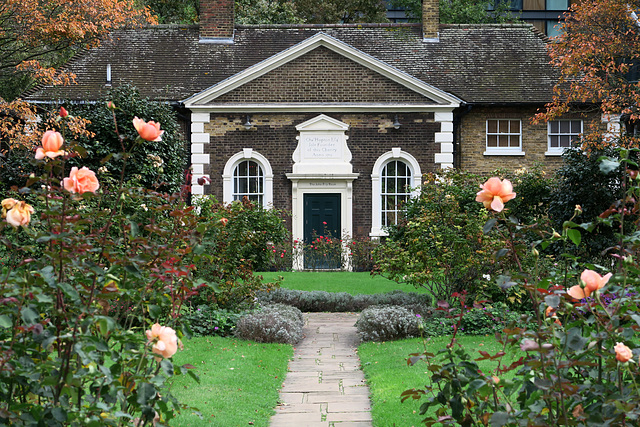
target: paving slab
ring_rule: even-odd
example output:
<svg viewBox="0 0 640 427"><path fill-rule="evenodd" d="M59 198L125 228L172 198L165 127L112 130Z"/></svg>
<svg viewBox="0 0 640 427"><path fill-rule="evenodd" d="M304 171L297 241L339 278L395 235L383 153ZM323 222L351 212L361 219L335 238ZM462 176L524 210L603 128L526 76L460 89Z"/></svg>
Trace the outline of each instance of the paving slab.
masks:
<svg viewBox="0 0 640 427"><path fill-rule="evenodd" d="M355 323L358 317L358 313L305 313L304 339L295 347L293 359L289 362L288 372L280 392L280 404L276 409L276 414L270 419L270 427L372 427L368 386L360 367L360 361L356 350L360 340L355 327Z"/></svg>

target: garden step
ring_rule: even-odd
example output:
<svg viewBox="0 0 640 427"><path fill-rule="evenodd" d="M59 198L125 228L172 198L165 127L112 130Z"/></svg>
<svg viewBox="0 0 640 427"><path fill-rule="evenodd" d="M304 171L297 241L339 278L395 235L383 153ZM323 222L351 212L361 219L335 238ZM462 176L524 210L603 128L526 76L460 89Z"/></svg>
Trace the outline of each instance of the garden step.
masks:
<svg viewBox="0 0 640 427"><path fill-rule="evenodd" d="M270 427L312 427L316 426L365 427L372 427L370 407L369 390L360 367L360 361L356 351L360 339L354 326L359 314L351 313L305 313L304 338L295 348L293 357L289 364L288 372L280 392L280 404L276 409L276 414L271 418Z"/></svg>

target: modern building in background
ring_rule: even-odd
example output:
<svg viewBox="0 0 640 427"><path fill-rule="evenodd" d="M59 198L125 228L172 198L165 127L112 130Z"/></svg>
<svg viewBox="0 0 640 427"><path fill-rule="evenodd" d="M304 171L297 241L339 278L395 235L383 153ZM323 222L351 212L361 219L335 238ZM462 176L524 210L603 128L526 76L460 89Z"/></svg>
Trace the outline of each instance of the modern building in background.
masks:
<svg viewBox="0 0 640 427"><path fill-rule="evenodd" d="M523 21L531 24L547 36L552 37L558 35L559 31L558 22L563 19L563 15L567 10L573 0L509 0L509 10L517 17ZM390 0L387 0L387 18L392 22L398 23L409 22L404 10L393 6Z"/></svg>

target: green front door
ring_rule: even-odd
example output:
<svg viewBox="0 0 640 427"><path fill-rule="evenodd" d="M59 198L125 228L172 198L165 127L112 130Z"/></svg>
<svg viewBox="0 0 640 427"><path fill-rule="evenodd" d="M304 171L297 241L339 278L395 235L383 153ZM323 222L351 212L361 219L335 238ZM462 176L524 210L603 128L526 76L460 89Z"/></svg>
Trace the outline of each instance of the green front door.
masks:
<svg viewBox="0 0 640 427"><path fill-rule="evenodd" d="M339 269L341 265L342 254L341 235L341 194L304 194L304 240L305 244L304 259L305 269Z"/></svg>

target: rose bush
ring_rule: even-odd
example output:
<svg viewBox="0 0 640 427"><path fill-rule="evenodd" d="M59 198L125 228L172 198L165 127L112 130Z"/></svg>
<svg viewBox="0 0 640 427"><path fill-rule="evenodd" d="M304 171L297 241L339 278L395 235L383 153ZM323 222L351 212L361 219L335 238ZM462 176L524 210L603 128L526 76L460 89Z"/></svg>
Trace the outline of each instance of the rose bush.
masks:
<svg viewBox="0 0 640 427"><path fill-rule="evenodd" d="M179 337L188 334L179 316L183 303L206 284L194 278L194 265L205 252L200 239L212 225L198 216L180 193L171 195L125 185L126 170L121 171L119 180L101 180L92 169L82 166L84 147L65 136L79 119L60 109L60 116L46 124L49 128L30 155L37 172L27 179L25 184L3 200L0 240L13 259L0 269L0 425L109 426L168 424L178 411L187 407L173 398L167 383L167 378L177 374L195 375L189 365L175 366L170 359L179 348ZM145 138L160 137L159 125L141 129L139 138L120 137L113 121L114 137L122 143L120 156L124 169L133 154L145 150Z"/></svg>
<svg viewBox="0 0 640 427"><path fill-rule="evenodd" d="M513 426L556 425L636 425L640 416L640 370L638 366L640 317L637 313L639 304L640 266L636 258L640 245L639 221L636 214L640 209L640 182L637 174L621 172L639 168L634 159L638 150L620 150L620 162L605 158L601 169L606 172L616 171L625 191L625 195L594 223L574 223L582 210L579 206L574 209L573 217L563 223L560 232L533 224L522 225L506 216L505 209L498 210L490 206L495 211L483 230L501 237L504 248L496 252L502 259L512 259L511 272L500 279L503 285L522 288L528 293L535 309L533 316L524 318L504 329L497 337L504 349L495 354L461 347L455 340L464 315L460 312L451 342L440 351L411 354L409 364L427 362L431 381L427 387L405 390L401 399L427 399L420 408L424 424ZM608 263L600 266L583 262L573 254L557 257L557 266L549 270L539 268L537 264L527 268L522 259L527 256L539 257L539 253L553 244L581 246L581 231L590 232L602 227L613 227L618 243L607 250ZM524 232L537 234L539 239L528 245L513 244ZM478 370L478 360L494 361L496 369L486 372ZM463 292L456 295L464 308L466 296Z"/></svg>

